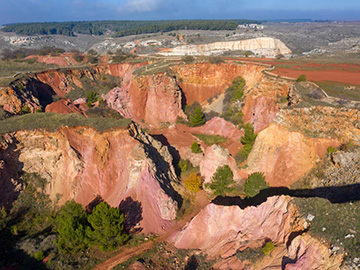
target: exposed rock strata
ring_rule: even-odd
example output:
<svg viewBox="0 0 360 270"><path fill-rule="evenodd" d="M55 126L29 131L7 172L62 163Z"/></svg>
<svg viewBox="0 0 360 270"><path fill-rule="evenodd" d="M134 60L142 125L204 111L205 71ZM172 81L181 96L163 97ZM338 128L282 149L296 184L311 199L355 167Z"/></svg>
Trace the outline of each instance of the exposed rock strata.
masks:
<svg viewBox="0 0 360 270"><path fill-rule="evenodd" d="M209 55L219 53L226 51L237 50L241 50L245 51L249 50L253 52L258 55L270 57L274 57L280 54L290 54L291 50L282 42L280 40L266 37L261 37L252 39L237 41L231 41L217 42L208 44L194 45L188 45L176 47L169 50L160 54L167 55Z"/></svg>
<svg viewBox="0 0 360 270"><path fill-rule="evenodd" d="M113 206L125 205L129 204L135 206L136 221L143 228L143 232L161 232L161 227L167 225L170 221L175 219L178 205L175 199L179 199L171 184L176 178L172 164L172 157L165 146L140 130L135 124L128 129L116 129L100 133L91 128L83 127L70 128L64 126L54 133L41 130L29 131L19 131L13 134L12 139L15 143L16 150L7 151L5 157L2 149L0 155L7 164L7 168L5 172L0 168L0 174L5 178L11 171L16 177L16 172L21 170L31 173L37 173L48 181L47 192L52 199L56 200L57 194L61 195L60 204L72 199L84 205L88 204L99 196Z"/></svg>

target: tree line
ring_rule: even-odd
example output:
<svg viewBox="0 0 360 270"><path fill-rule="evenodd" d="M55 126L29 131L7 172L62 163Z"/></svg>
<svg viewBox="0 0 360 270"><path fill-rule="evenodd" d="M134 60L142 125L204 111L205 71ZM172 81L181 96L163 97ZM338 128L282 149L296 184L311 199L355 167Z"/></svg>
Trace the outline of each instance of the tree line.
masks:
<svg viewBox="0 0 360 270"><path fill-rule="evenodd" d="M14 32L20 35L58 35L75 36L77 32L79 34L102 35L108 31L115 32L115 37L125 36L139 34L163 32L167 32L185 29L194 30L235 30L238 24L261 23L261 21L248 20L242 19L238 19L236 20L175 20L153 21L91 21L69 22L53 22L31 23L18 23L8 24L1 30L5 32Z"/></svg>

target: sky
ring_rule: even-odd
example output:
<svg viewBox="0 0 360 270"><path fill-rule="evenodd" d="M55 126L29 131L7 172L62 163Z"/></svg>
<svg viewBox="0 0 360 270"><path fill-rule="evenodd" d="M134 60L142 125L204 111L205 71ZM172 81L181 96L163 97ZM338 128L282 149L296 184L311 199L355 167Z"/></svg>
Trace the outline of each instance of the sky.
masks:
<svg viewBox="0 0 360 270"><path fill-rule="evenodd" d="M63 0L59 1L49 0L0 0L0 25L17 22L39 22L101 20L154 20L177 19L250 19L264 20L285 19L360 20L360 0Z"/></svg>

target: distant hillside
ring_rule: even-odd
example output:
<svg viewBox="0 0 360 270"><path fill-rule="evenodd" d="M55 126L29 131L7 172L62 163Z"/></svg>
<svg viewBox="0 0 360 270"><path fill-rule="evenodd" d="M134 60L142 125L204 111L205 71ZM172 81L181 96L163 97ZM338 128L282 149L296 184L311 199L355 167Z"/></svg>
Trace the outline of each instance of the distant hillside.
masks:
<svg viewBox="0 0 360 270"><path fill-rule="evenodd" d="M261 21L236 19L232 20L202 20L152 21L93 21L71 22L57 22L35 23L16 23L6 25L0 30L6 32L14 32L20 35L34 35L38 34L45 35L62 35L73 36L77 33L95 35L102 35L108 31L115 32L117 37L138 34L149 33L166 32L183 29L196 30L234 30L238 24L255 23L261 23Z"/></svg>

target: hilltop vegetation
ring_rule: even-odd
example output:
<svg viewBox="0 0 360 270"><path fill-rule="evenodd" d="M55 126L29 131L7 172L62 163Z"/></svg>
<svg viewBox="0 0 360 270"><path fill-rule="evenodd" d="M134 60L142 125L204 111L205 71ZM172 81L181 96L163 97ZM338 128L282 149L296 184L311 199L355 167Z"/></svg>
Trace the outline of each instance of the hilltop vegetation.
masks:
<svg viewBox="0 0 360 270"><path fill-rule="evenodd" d="M235 30L238 24L255 23L261 23L261 21L239 19L237 20L199 20L157 21L94 21L72 22L60 22L38 23L21 23L7 24L1 31L8 32L15 32L16 34L27 35L34 35L38 34L45 35L60 35L75 36L76 33L94 35L104 35L107 31L116 32L117 37L137 34L165 32L184 29L193 30Z"/></svg>

